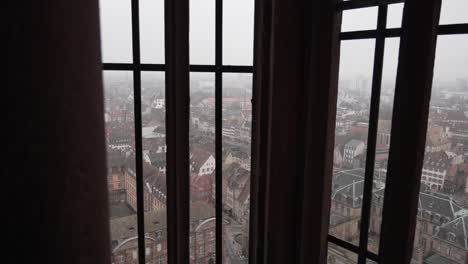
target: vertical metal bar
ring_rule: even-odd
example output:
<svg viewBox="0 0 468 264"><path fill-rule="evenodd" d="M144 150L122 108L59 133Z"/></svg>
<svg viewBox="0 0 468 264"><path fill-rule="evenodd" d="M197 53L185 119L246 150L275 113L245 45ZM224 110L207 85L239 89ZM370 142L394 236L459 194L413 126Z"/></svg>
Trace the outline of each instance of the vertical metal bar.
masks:
<svg viewBox="0 0 468 264"><path fill-rule="evenodd" d="M215 15L215 66L216 70L215 75L215 169L215 200L216 222L216 263L221 264L223 259L223 251L222 216L222 169L222 62L222 57L223 53L222 51L223 39L222 35L223 9L223 0L216 0L215 7L216 10Z"/></svg>
<svg viewBox="0 0 468 264"><path fill-rule="evenodd" d="M385 37L384 32L386 27L387 13L388 5L383 5L378 8L377 36L375 45L374 63L371 96L367 148L365 174L362 209L361 214L359 249L360 248L358 263L361 264L366 264L366 256L368 240L368 234L370 222L370 216L372 201L373 179L373 175L375 164L376 142L378 126L380 99L382 77L385 41Z"/></svg>
<svg viewBox="0 0 468 264"><path fill-rule="evenodd" d="M167 226L168 238L167 242L168 252L168 264L180 264L189 263L190 256L189 251L189 167L189 103L190 99L189 78L189 0L170 0L165 2L165 46L166 70L166 129L167 159Z"/></svg>
<svg viewBox="0 0 468 264"><path fill-rule="evenodd" d="M380 247L381 263L386 264L402 263L407 264L411 262L416 223L418 201L427 127L434 63L437 34L440 12L441 0L426 0L422 6L418 0L407 0L404 7L398 66L392 122L390 148L384 202L384 206Z"/></svg>
<svg viewBox="0 0 468 264"><path fill-rule="evenodd" d="M134 119L135 141L135 158L137 202L137 223L138 245L138 254L139 264L145 264L145 241L144 236L145 232L144 227L144 195L143 176L142 143L142 128L141 105L141 73L138 66L133 71L134 95ZM133 65L140 65L139 16L139 4L138 0L132 0L131 4L132 26L132 45Z"/></svg>

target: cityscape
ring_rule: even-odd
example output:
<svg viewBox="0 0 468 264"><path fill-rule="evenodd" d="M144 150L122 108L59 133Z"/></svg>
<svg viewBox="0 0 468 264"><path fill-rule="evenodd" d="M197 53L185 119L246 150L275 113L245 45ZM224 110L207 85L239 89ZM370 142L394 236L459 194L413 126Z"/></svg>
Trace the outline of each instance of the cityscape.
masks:
<svg viewBox="0 0 468 264"><path fill-rule="evenodd" d="M464 264L468 262L468 78L466 69L468 57L456 47L468 47L467 36L439 36L420 189L412 264ZM355 245L359 245L369 121L375 39L341 41L340 62L336 122L329 234ZM252 74L238 73L223 73L222 130L222 172L223 242L222 261L227 264L248 263L252 114ZM138 264L138 256L135 155L134 101L132 72L116 71L104 71L105 112L107 151L112 263ZM215 221L215 132L215 73L191 73L190 78L190 255L190 263L215 263L216 246ZM142 72L141 79L144 202L145 256L147 263L167 263L166 200L165 89L164 72ZM378 254L379 248L388 156L391 140L392 113L399 45L399 38L386 38L374 166L369 230L368 251ZM357 264L358 254L328 242L328 264ZM389 16L389 21L400 27L402 14ZM202 45L193 54L211 51ZM363 21L371 22L369 17L360 15ZM362 25L354 25L361 29Z"/></svg>
<svg viewBox="0 0 468 264"><path fill-rule="evenodd" d="M459 78L449 83L435 84L432 95L422 176L417 225L413 256L413 264L436 263L465 263L468 258L468 124L468 79ZM225 74L223 100L223 235L223 263L248 263L248 237L250 182L251 86L251 74ZM370 93L370 81L359 75L354 81L340 81L338 98L334 158L334 170L330 214L330 234L354 244L359 244L359 234L366 155ZM108 150L109 186L111 214L112 256L113 263L137 263L136 206L132 80L129 73L104 72L106 92L106 115ZM191 173L190 240L191 263L215 263L215 218L214 99L214 74L191 73L190 154ZM149 263L167 263L166 235L165 123L164 73L147 73L142 76L143 157L144 199L146 243L146 258ZM378 128L368 250L378 253L388 154L391 139L390 135L393 98L393 84L383 84ZM328 263L356 263L357 255L329 243Z"/></svg>
<svg viewBox="0 0 468 264"><path fill-rule="evenodd" d="M106 103L105 119L108 148L108 176L112 254L112 263L138 263L137 242L135 159L132 81L130 73L104 72ZM223 263L248 263L248 241L250 182L250 154L252 78L251 74L223 74L223 167L223 256ZM215 125L214 74L191 73L190 124L190 263L215 263L215 158L214 143ZM142 78L142 121L145 234L146 259L148 263L167 263L166 226L166 166L164 78L164 73L143 73Z"/></svg>
<svg viewBox="0 0 468 264"><path fill-rule="evenodd" d="M468 78L464 77L448 82L434 83L429 116L424 163L422 171L416 232L413 253L412 264L450 263L465 264L468 260L468 87ZM358 246L359 241L368 131L370 92L370 81L359 75L354 81L340 82L336 126L334 157L334 171L332 187L332 200L330 212L330 234ZM368 250L374 253L378 253L389 148L391 137L391 121L393 101L394 82L383 84L379 115L369 232ZM357 263L357 255L329 243L328 263L333 264ZM369 260L368 263L376 263Z"/></svg>

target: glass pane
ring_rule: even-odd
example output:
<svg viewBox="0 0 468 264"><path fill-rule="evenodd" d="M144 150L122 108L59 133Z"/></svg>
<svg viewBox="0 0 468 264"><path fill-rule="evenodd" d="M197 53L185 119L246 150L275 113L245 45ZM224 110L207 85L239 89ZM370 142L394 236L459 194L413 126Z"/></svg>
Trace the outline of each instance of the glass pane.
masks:
<svg viewBox="0 0 468 264"><path fill-rule="evenodd" d="M215 0L190 0L190 64L206 64L215 65Z"/></svg>
<svg viewBox="0 0 468 264"><path fill-rule="evenodd" d="M224 0L223 5L223 65L253 65L253 42L254 20L254 0Z"/></svg>
<svg viewBox="0 0 468 264"><path fill-rule="evenodd" d="M143 159L144 202L145 220L145 232L148 238L145 242L146 252L146 263L158 264L167 262L166 203L166 159L165 120L165 77L164 72L142 72L142 125Z"/></svg>
<svg viewBox="0 0 468 264"><path fill-rule="evenodd" d="M379 118L377 128L376 154L375 159L373 186L373 192L371 208L368 245L368 250L377 253L379 249L383 202L387 168L388 157L390 142L391 125L393 108L393 102L396 78L396 73L398 64L399 38L388 38L385 43L384 60L382 76L382 83L380 101Z"/></svg>
<svg viewBox="0 0 468 264"><path fill-rule="evenodd" d="M215 260L215 165L215 141L214 137L215 125L214 91L215 91L214 73L191 73L190 76L190 188L190 263L210 263Z"/></svg>
<svg viewBox="0 0 468 264"><path fill-rule="evenodd" d="M394 4L388 5L387 22L386 27L389 28L401 28L402 22L403 9L404 5L403 3L397 3L399 4Z"/></svg>
<svg viewBox="0 0 468 264"><path fill-rule="evenodd" d="M136 214L136 195L134 133L133 81L132 76L132 72L113 72L105 71L103 74L104 84L105 106L105 116L107 151L109 205L110 207L110 225L112 262L117 263L138 263L137 219Z"/></svg>
<svg viewBox="0 0 468 264"><path fill-rule="evenodd" d="M248 263L249 222L250 196L250 176L251 136L252 108L251 104L252 92L252 74L238 73L224 73L223 78L223 125L222 129L223 151L223 208L224 212L223 216L224 222L224 248L226 263Z"/></svg>
<svg viewBox="0 0 468 264"><path fill-rule="evenodd" d="M377 15L378 7L370 7L368 8L363 8L359 9L347 10L343 11L342 19L342 23L341 32L355 31L366 30L371 30L376 29L377 25Z"/></svg>
<svg viewBox="0 0 468 264"><path fill-rule="evenodd" d="M139 0L140 10L140 33L141 63L150 63L163 64L165 60L164 43L164 0Z"/></svg>
<svg viewBox="0 0 468 264"><path fill-rule="evenodd" d="M102 54L102 58L103 62L127 63L132 62L131 15L131 1L127 0L100 0L100 22Z"/></svg>
<svg viewBox="0 0 468 264"><path fill-rule="evenodd" d="M369 109L375 40L341 41L341 52L339 78L334 157L334 171L332 187L332 203L330 213L330 234L352 243L357 244L359 240L364 174L367 139L369 114Z"/></svg>
<svg viewBox="0 0 468 264"><path fill-rule="evenodd" d="M440 24L451 24L464 23L468 23L468 1L466 0L443 0L442 3L441 13L440 18Z"/></svg>
<svg viewBox="0 0 468 264"><path fill-rule="evenodd" d="M328 249L327 264L356 264L358 260L358 255L355 253L351 251L347 250L332 243L328 243Z"/></svg>
<svg viewBox="0 0 468 264"><path fill-rule="evenodd" d="M425 154L421 178L421 185L413 258L418 261L425 261L425 263L467 263L468 259L468 129L468 35L454 35L450 36L438 36L434 73L433 88L431 100Z"/></svg>

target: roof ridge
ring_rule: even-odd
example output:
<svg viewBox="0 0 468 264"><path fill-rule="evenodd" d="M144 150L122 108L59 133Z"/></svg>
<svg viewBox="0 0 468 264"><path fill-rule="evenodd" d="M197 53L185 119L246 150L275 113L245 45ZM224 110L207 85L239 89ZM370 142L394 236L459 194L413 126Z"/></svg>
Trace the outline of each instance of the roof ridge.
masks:
<svg viewBox="0 0 468 264"><path fill-rule="evenodd" d="M340 191L352 185L353 185L353 188L355 183L356 183L363 182L364 182L364 180L360 181L356 181L356 182L353 180L353 182L342 187L336 190L334 194L333 195L332 199L335 198L336 194ZM354 196L354 191L353 194Z"/></svg>
<svg viewBox="0 0 468 264"><path fill-rule="evenodd" d="M462 221L463 225L463 229L465 238L464 240L465 244L465 248L468 249L468 236L466 230L466 224L464 218L466 216L461 216Z"/></svg>

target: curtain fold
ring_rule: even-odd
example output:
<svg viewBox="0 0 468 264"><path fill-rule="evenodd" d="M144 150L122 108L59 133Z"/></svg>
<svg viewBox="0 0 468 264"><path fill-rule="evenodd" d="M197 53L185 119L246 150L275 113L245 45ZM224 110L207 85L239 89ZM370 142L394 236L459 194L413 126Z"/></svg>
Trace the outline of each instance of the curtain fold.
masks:
<svg viewBox="0 0 468 264"><path fill-rule="evenodd" d="M326 263L326 243L328 231L329 206L331 183L338 68L340 16L336 10L336 1L324 0L309 1L265 0L258 0L256 4L254 78L254 98L253 161L252 190L250 263Z"/></svg>
<svg viewBox="0 0 468 264"><path fill-rule="evenodd" d="M4 212L7 218L7 251L5 263L110 263L110 254L104 124L103 112L104 108L100 52L98 0L66 1L51 0L47 1L7 1L6 16L6 47L7 82L4 87L14 95L1 98L13 104L6 112L7 152L2 175L5 199L7 207Z"/></svg>

